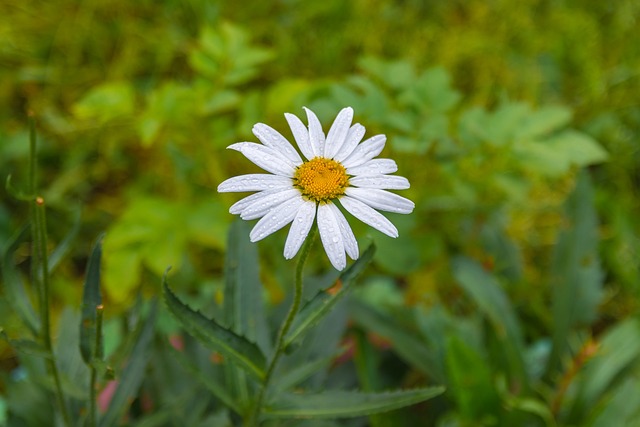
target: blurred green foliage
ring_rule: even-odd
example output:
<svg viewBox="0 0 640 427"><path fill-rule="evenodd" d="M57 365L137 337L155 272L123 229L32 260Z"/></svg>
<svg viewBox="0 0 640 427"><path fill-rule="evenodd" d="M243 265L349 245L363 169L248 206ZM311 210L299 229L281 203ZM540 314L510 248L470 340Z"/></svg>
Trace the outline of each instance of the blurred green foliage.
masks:
<svg viewBox="0 0 640 427"><path fill-rule="evenodd" d="M256 139L250 132L254 122L268 123L289 137L283 112L300 113L303 104L314 109L326 125L344 105L351 105L369 134L385 133L389 139L384 155L394 157L413 187L406 193L418 206L413 216L393 218L401 237L393 241L359 223L353 226L362 243L371 238L378 244L374 265L350 312L357 322L358 380L372 388L422 380L449 386L446 396L418 410L426 425L624 425L638 415L638 338L637 311L640 300L638 196L640 115L640 7L638 1L438 0L228 2L197 0L137 1L109 0L40 2L11 0L0 3L0 178L10 174L17 189L26 181L27 143L26 110L35 112L41 137L39 178L47 201L51 241L62 242L82 209L81 226L70 256L56 268L53 293L59 305L78 305L83 271L94 237L105 230L103 275L106 327L138 312L134 302L160 293L160 275L172 264L171 285L205 306L215 306L223 297L220 284L230 216L226 211L236 196L215 194L216 185L228 176L254 171L250 163L223 151L229 143ZM261 275L270 308L289 294L291 264L281 258L283 233L261 244ZM24 222L26 207L3 191L0 201L0 244L1 250ZM12 384L11 407L29 387L8 378L16 354L2 343L3 381ZM4 329L20 331L18 317L2 301L0 311ZM128 327L115 328L106 348L125 346ZM28 247L17 246L13 259L20 271L28 269ZM401 425L403 414L371 417L371 425ZM161 350L145 357L157 366L174 365ZM391 349L371 343L372 331L390 339ZM371 379L371 363L392 379ZM316 273L330 266L319 256L311 264ZM142 387L148 391L165 384L155 377ZM72 316L61 314L62 326ZM189 389L176 379L178 390Z"/></svg>

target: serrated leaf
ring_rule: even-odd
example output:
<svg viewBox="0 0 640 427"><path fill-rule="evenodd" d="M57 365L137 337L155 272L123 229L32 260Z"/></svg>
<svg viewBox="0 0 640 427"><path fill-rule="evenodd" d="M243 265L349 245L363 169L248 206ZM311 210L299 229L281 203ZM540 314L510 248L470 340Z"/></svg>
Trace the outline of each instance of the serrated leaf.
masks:
<svg viewBox="0 0 640 427"><path fill-rule="evenodd" d="M83 291L83 298L81 319L80 326L80 349L82 357L86 364L90 364L97 354L101 354L102 350L96 348L97 318L97 307L102 304L100 288L100 270L102 251L102 237L101 235L95 243L88 262Z"/></svg>
<svg viewBox="0 0 640 427"><path fill-rule="evenodd" d="M352 284L358 276L368 265L371 261L375 252L375 245L371 244L363 254L346 270L340 275L336 282L329 288L320 290L313 298L304 304L299 313L296 317L289 332L286 336L284 342L286 348L290 345L297 339L301 337L311 328L319 322L322 318L328 314L332 307L345 296Z"/></svg>
<svg viewBox="0 0 640 427"><path fill-rule="evenodd" d="M388 411L416 404L440 395L445 391L444 387L430 387L424 388L389 392L373 393L369 392L330 390L318 394L306 393L281 395L277 399L265 406L264 415L271 418L291 418L295 417L316 418L349 418L374 414Z"/></svg>
<svg viewBox="0 0 640 427"><path fill-rule="evenodd" d="M28 223L16 234L9 241L2 259L2 273L4 284L5 295L10 305L15 311L34 336L37 336L40 326L39 320L35 313L32 303L28 296L20 274L16 271L13 260L13 255L21 244L26 241L31 232Z"/></svg>
<svg viewBox="0 0 640 427"><path fill-rule="evenodd" d="M107 411L99 420L99 427L110 427L118 424L119 421L134 395L140 386L145 375L145 369L151 354L151 344L155 329L155 324L157 313L157 301L154 301L147 318L142 326L135 344L132 350L127 364L118 380L118 385L109 404Z"/></svg>
<svg viewBox="0 0 640 427"><path fill-rule="evenodd" d="M186 330L208 348L213 349L245 369L246 372L259 379L264 378L265 373L266 359L264 355L256 344L224 327L214 320L207 318L197 311L193 310L179 300L168 287L165 274L163 281L163 292L165 302L170 311Z"/></svg>

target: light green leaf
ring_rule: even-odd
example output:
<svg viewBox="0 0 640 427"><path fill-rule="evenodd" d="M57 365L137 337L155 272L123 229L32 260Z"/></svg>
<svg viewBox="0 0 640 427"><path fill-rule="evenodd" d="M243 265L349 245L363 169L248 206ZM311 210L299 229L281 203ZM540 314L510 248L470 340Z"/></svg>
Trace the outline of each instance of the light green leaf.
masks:
<svg viewBox="0 0 640 427"><path fill-rule="evenodd" d="M163 280L163 291L165 302L170 311L187 331L204 345L209 348L219 352L223 355L244 368L246 372L259 379L263 378L265 374L266 359L264 355L256 344L222 326L214 320L206 318L200 313L191 309L180 301L169 288L165 276Z"/></svg>
<svg viewBox="0 0 640 427"><path fill-rule="evenodd" d="M101 305L102 301L100 289L100 268L102 252L102 236L100 236L95 244L88 262L83 290L82 314L80 324L80 349L82 357L86 364L90 364L96 355L104 353L102 349L96 348L97 318L97 307Z"/></svg>
<svg viewBox="0 0 640 427"><path fill-rule="evenodd" d="M514 140L531 139L540 138L566 126L570 122L572 114L571 110L562 106L548 106L536 111L532 112L526 116L523 120L521 120L518 127L515 131L513 136Z"/></svg>
<svg viewBox="0 0 640 427"><path fill-rule="evenodd" d="M310 300L304 304L299 313L296 317L289 332L286 336L284 342L286 347L292 344L295 340L299 338L328 314L332 307L345 296L352 284L361 272L368 266L375 252L375 247L372 243L363 254L347 269L342 273L335 283L329 288L321 290Z"/></svg>
<svg viewBox="0 0 640 427"><path fill-rule="evenodd" d="M132 86L127 82L106 82L91 89L86 93L82 99L77 102L72 106L72 110L75 116L81 119L95 119L102 123L120 117L132 115L135 109L135 95Z"/></svg>
<svg viewBox="0 0 640 427"><path fill-rule="evenodd" d="M416 404L440 395L445 391L444 387L431 387L407 390L401 390L389 392L371 393L352 391L329 390L318 394L304 393L282 395L265 407L264 416L271 418L295 418L299 417L312 418L349 418L374 414L388 411Z"/></svg>

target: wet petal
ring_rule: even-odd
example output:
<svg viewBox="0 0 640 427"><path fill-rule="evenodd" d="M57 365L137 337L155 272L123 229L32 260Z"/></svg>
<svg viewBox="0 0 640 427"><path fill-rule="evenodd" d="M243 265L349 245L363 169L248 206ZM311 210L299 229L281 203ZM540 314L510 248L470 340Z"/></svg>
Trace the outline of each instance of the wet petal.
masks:
<svg viewBox="0 0 640 427"><path fill-rule="evenodd" d="M267 125L260 123L254 125L252 130L255 136L265 145L275 150L285 156L295 165L299 165L303 162L298 153L286 138L274 129Z"/></svg>
<svg viewBox="0 0 640 427"><path fill-rule="evenodd" d="M310 142L309 133L308 129L298 117L294 115L289 113L285 113L285 117L292 131L292 133L300 150L305 157L309 160L317 156L314 149Z"/></svg>
<svg viewBox="0 0 640 427"><path fill-rule="evenodd" d="M347 168L347 173L352 176L367 175L388 174L396 172L398 169L397 165L395 161L391 159L385 159L382 158L378 159L373 159L368 161L361 165L349 168Z"/></svg>
<svg viewBox="0 0 640 427"><path fill-rule="evenodd" d="M297 253L307 237L315 219L316 213L316 204L310 201L306 201L298 210L290 228L286 241L284 251L284 256L287 260L293 258Z"/></svg>
<svg viewBox="0 0 640 427"><path fill-rule="evenodd" d="M217 189L218 192L239 192L258 191L276 189L287 189L293 187L292 179L288 177L268 174L248 174L230 178L222 182Z"/></svg>
<svg viewBox="0 0 640 427"><path fill-rule="evenodd" d="M336 205L332 203L326 204L329 206L338 222L339 228L342 235L344 245L344 249L351 259L355 260L359 257L359 253L358 244L353 232L348 222L342 213Z"/></svg>
<svg viewBox="0 0 640 427"><path fill-rule="evenodd" d="M386 135L376 135L363 142L355 148L355 149L342 163L345 168L349 168L361 165L379 155L382 151L386 142Z"/></svg>
<svg viewBox="0 0 640 427"><path fill-rule="evenodd" d="M267 171L279 175L283 175L289 177L293 177L295 168L295 165L283 156L273 149L260 144L248 142L241 142L230 145L226 148L235 150L240 152L251 161L258 166Z"/></svg>
<svg viewBox="0 0 640 427"><path fill-rule="evenodd" d="M384 216L369 206L358 200L344 195L340 200L340 202L345 209L355 217L374 228L387 235L394 238L398 237L398 231L394 225Z"/></svg>
<svg viewBox="0 0 640 427"><path fill-rule="evenodd" d="M306 202L301 196L298 196L273 208L259 220L250 233L250 239L253 243L264 238L285 226L293 220L297 213L299 208Z"/></svg>
<svg viewBox="0 0 640 427"><path fill-rule="evenodd" d="M298 197L300 194L299 190L292 188L293 189L286 190L273 194L268 197L257 200L248 206L241 212L240 217L245 220L250 220L262 217L270 211L275 206L285 203L289 200Z"/></svg>
<svg viewBox="0 0 640 427"><path fill-rule="evenodd" d="M243 198L237 202L232 205L228 211L232 214L240 214L246 207L255 202L264 198L270 197L274 194L280 192L290 190L286 187L284 188L280 188L273 190L264 190L254 194L248 196Z"/></svg>
<svg viewBox="0 0 640 427"><path fill-rule="evenodd" d="M317 217L318 228L322 242L328 257L332 265L338 270L343 270L346 265L346 259L343 239L338 222L329 204L322 204L318 206Z"/></svg>
<svg viewBox="0 0 640 427"><path fill-rule="evenodd" d="M336 161L342 161L348 157L353 151L362 139L366 131L365 127L358 123L355 123L349 130L344 143L340 149L333 157Z"/></svg>
<svg viewBox="0 0 640 427"><path fill-rule="evenodd" d="M407 214L412 212L416 205L410 200L396 194L380 189L375 189L350 187L346 189L345 194L351 197L359 200L375 209L391 212Z"/></svg>
<svg viewBox="0 0 640 427"><path fill-rule="evenodd" d="M324 150L325 140L325 136L318 118L317 117L314 112L307 108L303 107L306 112L308 120L309 135L310 143L314 152L315 156L323 156Z"/></svg>
<svg viewBox="0 0 640 427"><path fill-rule="evenodd" d="M400 176L390 175L370 175L366 176L357 176L350 178L349 182L353 185L362 188L388 189L395 190L401 190L410 188L410 182L405 178Z"/></svg>
<svg viewBox="0 0 640 427"><path fill-rule="evenodd" d="M334 121L327 135L326 142L324 149L324 157L332 159L344 144L350 128L353 117L353 110L350 106L341 110Z"/></svg>

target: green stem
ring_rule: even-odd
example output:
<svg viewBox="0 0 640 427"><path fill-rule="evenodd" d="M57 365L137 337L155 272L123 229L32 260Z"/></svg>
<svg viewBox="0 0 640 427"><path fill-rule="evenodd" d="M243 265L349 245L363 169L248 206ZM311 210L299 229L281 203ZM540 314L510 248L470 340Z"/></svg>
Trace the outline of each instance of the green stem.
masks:
<svg viewBox="0 0 640 427"><path fill-rule="evenodd" d="M46 360L48 372L53 376L54 381L56 398L62 415L63 421L66 426L71 426L71 421L63 395L61 381L54 354L51 336L49 294L49 280L46 223L44 200L41 196L35 196L37 187L36 178L36 169L37 165L35 121L33 113L29 112L30 136L30 154L28 187L32 200L30 207L33 256L31 266L32 279L38 289L37 293L39 305L41 328L41 336L44 347L50 355Z"/></svg>
<svg viewBox="0 0 640 427"><path fill-rule="evenodd" d="M314 224L302 248L297 262L295 276L295 287L292 305L280 329L277 337L275 351L269 365L264 379L251 413L245 425L249 427L254 427L258 425L259 417L264 402L265 396L277 364L285 350L284 341L287 334L300 307L302 296L302 275L305 263L308 257L314 239L317 231L317 226Z"/></svg>

